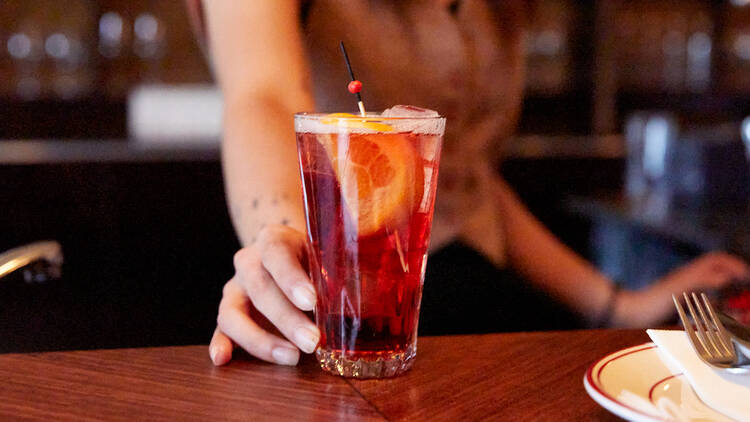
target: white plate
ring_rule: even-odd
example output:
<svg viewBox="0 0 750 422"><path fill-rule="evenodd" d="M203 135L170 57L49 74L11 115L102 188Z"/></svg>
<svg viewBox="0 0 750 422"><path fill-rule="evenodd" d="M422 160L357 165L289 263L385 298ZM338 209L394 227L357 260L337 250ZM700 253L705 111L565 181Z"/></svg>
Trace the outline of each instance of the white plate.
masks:
<svg viewBox="0 0 750 422"><path fill-rule="evenodd" d="M725 416L718 413L703 403L696 395L682 373L668 367L659 355L658 347L652 343L647 343L615 352L602 358L589 367L584 377L584 384L587 392L597 403L618 416L631 421L661 421L680 420L703 421L732 421Z"/></svg>

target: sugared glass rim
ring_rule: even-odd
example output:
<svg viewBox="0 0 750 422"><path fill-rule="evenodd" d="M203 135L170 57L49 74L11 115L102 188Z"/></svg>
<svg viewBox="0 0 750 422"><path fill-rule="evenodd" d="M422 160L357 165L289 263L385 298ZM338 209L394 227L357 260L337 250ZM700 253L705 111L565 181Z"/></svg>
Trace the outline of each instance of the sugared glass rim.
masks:
<svg viewBox="0 0 750 422"><path fill-rule="evenodd" d="M356 113L346 113L352 116L341 116L341 112L334 113L312 112L299 112L294 114L294 119L315 120L319 120L325 118L338 119L346 121L349 120L385 121L394 120L424 120L445 119L445 117L439 114L436 116L410 116L398 117L400 116L387 117L381 116L382 111L378 112L367 112L364 117Z"/></svg>

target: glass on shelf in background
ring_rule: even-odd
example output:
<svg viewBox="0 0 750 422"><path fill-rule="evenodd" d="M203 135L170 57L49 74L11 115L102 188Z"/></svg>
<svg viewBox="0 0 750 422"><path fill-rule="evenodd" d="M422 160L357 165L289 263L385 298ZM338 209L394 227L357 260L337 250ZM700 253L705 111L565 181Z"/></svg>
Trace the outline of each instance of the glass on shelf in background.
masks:
<svg viewBox="0 0 750 422"><path fill-rule="evenodd" d="M721 42L721 55L726 64L725 76L721 81L721 89L727 92L734 92L740 94L747 94L750 90L750 7L746 2L737 6L727 8L726 17L726 24Z"/></svg>
<svg viewBox="0 0 750 422"><path fill-rule="evenodd" d="M625 124L626 158L625 191L629 198L640 198L654 193L661 195L665 193L666 185L666 173L669 153L678 135L678 126L674 116L666 112L652 112L640 111L629 116Z"/></svg>
<svg viewBox="0 0 750 422"><path fill-rule="evenodd" d="M112 11L107 11L100 16L98 23L98 51L105 59L114 59L122 54L125 32L126 23L123 18L118 12Z"/></svg>
<svg viewBox="0 0 750 422"><path fill-rule="evenodd" d="M167 46L166 29L163 21L157 18L154 14L147 12L143 12L136 17L133 24L134 35L133 48L134 53L143 63L143 70L142 79L146 81L159 80L160 65Z"/></svg>
<svg viewBox="0 0 750 422"><path fill-rule="evenodd" d="M129 93L143 84L170 85L211 83L211 77L203 55L199 49L188 20L184 2L157 2L149 0L0 0L0 103L5 118L0 126L0 139L52 139L73 138L100 139L127 138L127 104Z"/></svg>
<svg viewBox="0 0 750 422"><path fill-rule="evenodd" d="M101 77L106 97L114 98L125 98L135 85L142 83L156 83L162 81L163 59L166 53L168 30L166 22L158 17L159 9L152 8L141 2L137 2L129 5L103 11L98 20L98 49L101 65Z"/></svg>
<svg viewBox="0 0 750 422"><path fill-rule="evenodd" d="M574 9L569 0L555 0L535 3L532 13L529 26L525 36L525 49L527 65L526 83L529 93L537 95L553 95L562 93L570 88L571 74L571 60L569 47L574 19Z"/></svg>
<svg viewBox="0 0 750 422"><path fill-rule="evenodd" d="M0 79L7 82L0 85L0 97L11 102L58 100L65 102L97 97L122 102L133 87L141 83L205 83L211 80L205 61L196 44L182 2L153 2L145 0L68 0L64 2L53 0L3 0L0 4Z"/></svg>
<svg viewBox="0 0 750 422"><path fill-rule="evenodd" d="M4 86L7 96L16 96L24 100L32 100L38 98L41 93L41 78L40 65L43 57L42 36L30 24L28 28L22 23L17 30L12 31L5 44L9 60L10 66L7 71L8 77L4 79L10 83Z"/></svg>
<svg viewBox="0 0 750 422"><path fill-rule="evenodd" d="M91 42L92 38L89 29L94 14L91 8L92 4L87 0L70 0L63 3L50 0L32 2L16 0L3 1L0 13L0 22L6 30L7 38L2 46L9 59L0 68L0 74L8 83L0 87L0 95L11 99L15 98L22 101L59 99L68 100L78 98L85 95L93 89L95 76L90 63Z"/></svg>
<svg viewBox="0 0 750 422"><path fill-rule="evenodd" d="M142 84L164 84L203 83L210 82L210 75L205 64L205 59L198 49L182 2L154 2L143 0L107 0L101 2L97 31L98 35L99 71L103 93L106 97L117 100L127 99L130 92Z"/></svg>
<svg viewBox="0 0 750 422"><path fill-rule="evenodd" d="M615 35L614 40L617 47L616 72L620 87L627 91L636 92L667 93L705 92L710 89L712 66L712 55L714 32L710 4L697 0L676 0L657 2L642 0L619 2L613 18Z"/></svg>
<svg viewBox="0 0 750 422"><path fill-rule="evenodd" d="M64 100L74 99L83 96L92 88L93 76L87 65L89 60L89 49L78 35L71 33L66 33L64 30L60 32L54 32L47 37L44 45L47 56L53 62L54 70L51 83L53 92L55 96Z"/></svg>
<svg viewBox="0 0 750 422"><path fill-rule="evenodd" d="M687 44L686 86L689 91L694 92L704 92L710 89L712 60L713 41L709 32L699 30L692 33L688 39Z"/></svg>

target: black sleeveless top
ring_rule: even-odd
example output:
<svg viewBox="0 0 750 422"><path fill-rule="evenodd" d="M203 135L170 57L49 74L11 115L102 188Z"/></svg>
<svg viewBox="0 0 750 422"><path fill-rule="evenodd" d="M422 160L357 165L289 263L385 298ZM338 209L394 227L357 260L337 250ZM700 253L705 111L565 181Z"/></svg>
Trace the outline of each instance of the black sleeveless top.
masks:
<svg viewBox="0 0 750 422"><path fill-rule="evenodd" d="M429 255L420 314L419 335L466 334L500 332L574 329L583 327L583 321L565 306L534 286L512 270L497 267L484 256L469 246L458 240Z"/></svg>

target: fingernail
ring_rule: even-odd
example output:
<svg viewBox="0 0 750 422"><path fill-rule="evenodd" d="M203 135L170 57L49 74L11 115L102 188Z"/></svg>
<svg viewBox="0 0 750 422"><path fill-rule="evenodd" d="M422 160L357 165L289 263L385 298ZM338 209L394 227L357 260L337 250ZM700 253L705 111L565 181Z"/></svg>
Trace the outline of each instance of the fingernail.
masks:
<svg viewBox="0 0 750 422"><path fill-rule="evenodd" d="M209 354L211 359L214 364L216 364L216 356L218 352L218 348L215 346L211 346L209 349Z"/></svg>
<svg viewBox="0 0 750 422"><path fill-rule="evenodd" d="M316 295L312 288L308 286L298 286L293 291L293 295L296 305L301 309L307 311L313 309L315 305Z"/></svg>
<svg viewBox="0 0 750 422"><path fill-rule="evenodd" d="M277 347L272 350L272 356L276 363L283 365L288 365L293 366L297 364L299 359L299 354L297 350L285 347Z"/></svg>
<svg viewBox="0 0 750 422"><path fill-rule="evenodd" d="M295 342L300 349L307 353L312 353L317 346L319 339L319 335L317 332L310 329L306 327L298 327L295 332Z"/></svg>

